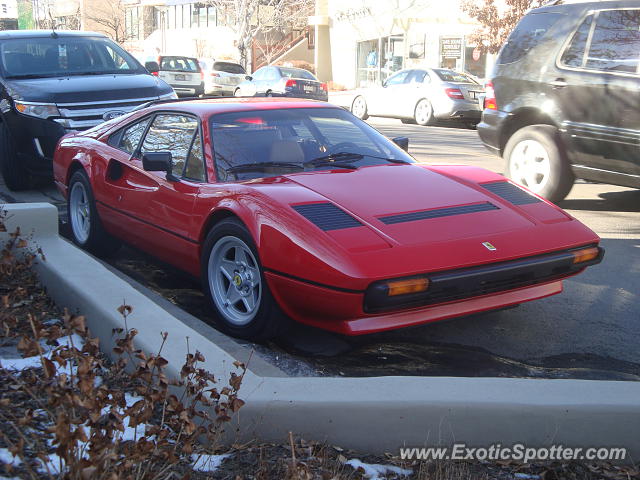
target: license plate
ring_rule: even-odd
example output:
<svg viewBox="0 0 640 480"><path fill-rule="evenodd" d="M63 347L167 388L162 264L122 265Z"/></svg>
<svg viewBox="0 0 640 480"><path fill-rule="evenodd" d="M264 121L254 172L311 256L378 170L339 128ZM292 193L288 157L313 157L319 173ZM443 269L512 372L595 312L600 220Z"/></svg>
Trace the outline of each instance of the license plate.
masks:
<svg viewBox="0 0 640 480"><path fill-rule="evenodd" d="M175 76L175 80L181 81L185 81L186 80L186 76L181 74L176 74Z"/></svg>
<svg viewBox="0 0 640 480"><path fill-rule="evenodd" d="M305 85L304 87L303 85L303 90L308 93L312 92L316 89L314 87Z"/></svg>
<svg viewBox="0 0 640 480"><path fill-rule="evenodd" d="M469 93L471 97L471 98L476 99L478 98L478 94L481 92L473 91L469 91Z"/></svg>

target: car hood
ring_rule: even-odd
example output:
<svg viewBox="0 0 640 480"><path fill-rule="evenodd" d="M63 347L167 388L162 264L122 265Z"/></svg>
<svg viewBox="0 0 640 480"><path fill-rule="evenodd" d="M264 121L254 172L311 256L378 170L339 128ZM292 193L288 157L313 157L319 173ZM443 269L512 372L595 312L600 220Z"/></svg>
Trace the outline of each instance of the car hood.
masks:
<svg viewBox="0 0 640 480"><path fill-rule="evenodd" d="M389 165L385 166L367 167L352 171L348 170L291 175L290 179L330 200L398 245L445 242L451 240L532 227L536 224L533 219L498 200L489 192L476 185L469 185L417 165ZM458 212L468 210L475 213L462 214Z"/></svg>
<svg viewBox="0 0 640 480"><path fill-rule="evenodd" d="M157 77L147 74L110 74L106 75L97 75L75 76L29 79L10 79L5 81L13 97L24 101L50 103L68 103L134 99L155 97L172 92L171 87Z"/></svg>

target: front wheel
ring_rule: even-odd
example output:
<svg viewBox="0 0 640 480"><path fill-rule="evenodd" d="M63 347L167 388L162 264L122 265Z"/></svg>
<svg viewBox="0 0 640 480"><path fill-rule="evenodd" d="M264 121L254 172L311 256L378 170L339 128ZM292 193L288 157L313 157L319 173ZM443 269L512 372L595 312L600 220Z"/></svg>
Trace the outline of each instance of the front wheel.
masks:
<svg viewBox="0 0 640 480"><path fill-rule="evenodd" d="M105 231L97 212L94 199L89 180L84 172L79 170L72 175L69 184L67 207L68 217L71 229L72 239L78 246L99 256L106 256L113 253L120 247L120 243Z"/></svg>
<svg viewBox="0 0 640 480"><path fill-rule="evenodd" d="M240 88L236 88L234 92L234 97L241 97L242 95Z"/></svg>
<svg viewBox="0 0 640 480"><path fill-rule="evenodd" d="M204 292L218 317L221 329L233 336L252 340L271 339L279 333L284 322L284 317L270 293L256 249L250 233L242 223L235 219L225 219L214 226L207 236L203 248L201 263L201 272Z"/></svg>
<svg viewBox="0 0 640 480"><path fill-rule="evenodd" d="M367 104L365 98L362 96L357 96L354 100L352 104L351 112L357 117L363 120L365 120L369 117L368 112Z"/></svg>
<svg viewBox="0 0 640 480"><path fill-rule="evenodd" d="M506 162L506 174L509 178L550 201L556 203L564 199L571 190L575 178L572 171L565 151L561 143L557 129L550 125L531 125L518 130L509 140L506 145L504 155Z"/></svg>
<svg viewBox="0 0 640 480"><path fill-rule="evenodd" d="M24 166L19 160L8 129L4 123L0 123L0 168L5 182L10 191L20 191L29 188L30 184L30 175Z"/></svg>
<svg viewBox="0 0 640 480"><path fill-rule="evenodd" d="M414 119L417 124L423 126L430 125L433 121L433 109L430 102L426 99L421 99L417 104L415 108L414 115Z"/></svg>

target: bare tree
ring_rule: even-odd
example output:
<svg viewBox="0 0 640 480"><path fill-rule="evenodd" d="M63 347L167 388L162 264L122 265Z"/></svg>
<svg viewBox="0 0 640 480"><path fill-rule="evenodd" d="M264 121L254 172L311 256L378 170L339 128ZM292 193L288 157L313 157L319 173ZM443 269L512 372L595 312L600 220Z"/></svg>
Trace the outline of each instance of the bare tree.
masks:
<svg viewBox="0 0 640 480"><path fill-rule="evenodd" d="M480 24L479 28L470 36L470 40L477 43L480 48L491 53L496 53L504 43L515 26L528 10L542 5L546 0L463 0L462 9Z"/></svg>
<svg viewBox="0 0 640 480"><path fill-rule="evenodd" d="M246 67L251 45L258 34L270 32L277 30L291 29L305 21L313 8L313 0L207 0L207 4L215 7L219 18L235 33L235 42L239 55L241 64Z"/></svg>
<svg viewBox="0 0 640 480"><path fill-rule="evenodd" d="M91 2L91 8L86 8L86 16L87 24L85 28L89 30L96 30L107 35L118 43L122 43L129 39L125 26L125 6L123 0L105 0L97 2Z"/></svg>

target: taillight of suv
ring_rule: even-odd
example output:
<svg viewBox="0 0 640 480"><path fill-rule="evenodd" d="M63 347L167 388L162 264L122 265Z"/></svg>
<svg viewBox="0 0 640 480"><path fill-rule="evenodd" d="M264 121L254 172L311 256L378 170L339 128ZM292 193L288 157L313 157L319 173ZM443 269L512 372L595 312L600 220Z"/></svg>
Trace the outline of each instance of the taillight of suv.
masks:
<svg viewBox="0 0 640 480"><path fill-rule="evenodd" d="M485 95L483 107L485 109L496 110L498 109L496 101L494 88L492 82L487 82L485 86Z"/></svg>

